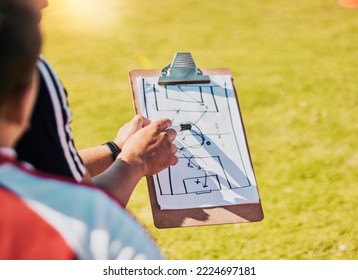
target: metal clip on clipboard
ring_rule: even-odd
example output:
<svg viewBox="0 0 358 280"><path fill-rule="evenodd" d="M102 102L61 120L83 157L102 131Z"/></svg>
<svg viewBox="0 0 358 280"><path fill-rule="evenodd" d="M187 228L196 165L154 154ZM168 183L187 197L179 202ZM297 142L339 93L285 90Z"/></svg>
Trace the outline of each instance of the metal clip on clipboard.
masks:
<svg viewBox="0 0 358 280"><path fill-rule="evenodd" d="M175 54L175 55L171 64L166 67L162 69L161 73L162 75L159 79L158 85L163 85L186 84L191 84L210 83L210 78L206 75L202 75L202 71L198 68L197 68L190 52L179 52Z"/></svg>

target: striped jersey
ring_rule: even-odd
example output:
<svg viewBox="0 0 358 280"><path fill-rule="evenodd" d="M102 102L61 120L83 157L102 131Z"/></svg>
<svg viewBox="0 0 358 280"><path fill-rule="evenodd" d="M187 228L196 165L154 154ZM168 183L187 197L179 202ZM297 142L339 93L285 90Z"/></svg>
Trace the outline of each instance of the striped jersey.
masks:
<svg viewBox="0 0 358 280"><path fill-rule="evenodd" d="M161 259L162 255L144 228L133 219L131 215L105 193L97 188L74 183L70 180L57 178L35 170L27 165L17 162L12 154L2 148L0 152L0 259L131 259Z"/></svg>
<svg viewBox="0 0 358 280"><path fill-rule="evenodd" d="M53 70L43 57L40 58L37 65L40 75L39 92L31 120L31 125L29 129L18 142L16 148L19 159L26 161L34 165L37 169L54 174L72 178L77 182L81 182L85 173L85 168L77 151L74 144L73 135L70 126L72 119L72 115L68 103L67 94L62 84Z"/></svg>

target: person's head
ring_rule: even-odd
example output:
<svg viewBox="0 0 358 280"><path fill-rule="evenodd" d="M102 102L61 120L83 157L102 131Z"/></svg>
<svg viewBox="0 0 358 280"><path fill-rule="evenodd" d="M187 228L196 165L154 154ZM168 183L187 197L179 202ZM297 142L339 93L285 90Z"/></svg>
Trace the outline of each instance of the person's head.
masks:
<svg viewBox="0 0 358 280"><path fill-rule="evenodd" d="M29 0L1 0L0 5L0 105L0 121L3 129L3 124L11 124L15 133L13 141L23 133L23 130L27 127L35 98L34 81L36 62L38 58L41 46L41 34L38 25L37 13ZM7 135L1 135L2 138Z"/></svg>

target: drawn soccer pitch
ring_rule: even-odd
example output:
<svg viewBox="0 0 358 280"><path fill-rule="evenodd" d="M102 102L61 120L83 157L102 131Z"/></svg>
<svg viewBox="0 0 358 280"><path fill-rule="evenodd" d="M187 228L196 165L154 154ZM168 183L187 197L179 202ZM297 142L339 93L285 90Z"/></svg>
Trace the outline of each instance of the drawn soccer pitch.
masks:
<svg viewBox="0 0 358 280"><path fill-rule="evenodd" d="M144 116L153 121L163 118L170 118L174 124L190 124L191 129L179 132L174 142L178 148L177 156L179 160L178 164L167 169L155 175L154 181L159 205L165 209L174 207L179 208L202 207L214 205L227 205L233 202L237 203L244 202L251 199L258 200L256 184L248 152L240 114L238 109L236 96L229 76L212 76L210 84L200 85L181 85L159 86L156 78L143 78L138 80L138 88L142 90L141 110Z"/></svg>

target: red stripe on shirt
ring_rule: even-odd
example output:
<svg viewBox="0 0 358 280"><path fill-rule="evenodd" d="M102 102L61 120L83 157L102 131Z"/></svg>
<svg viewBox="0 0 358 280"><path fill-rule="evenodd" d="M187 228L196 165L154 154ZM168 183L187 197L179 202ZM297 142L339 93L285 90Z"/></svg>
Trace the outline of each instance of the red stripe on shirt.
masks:
<svg viewBox="0 0 358 280"><path fill-rule="evenodd" d="M5 259L9 260L18 259L28 260L39 259L75 259L75 254L59 233L40 216L29 207L20 197L8 190L0 186L0 259Z"/></svg>

